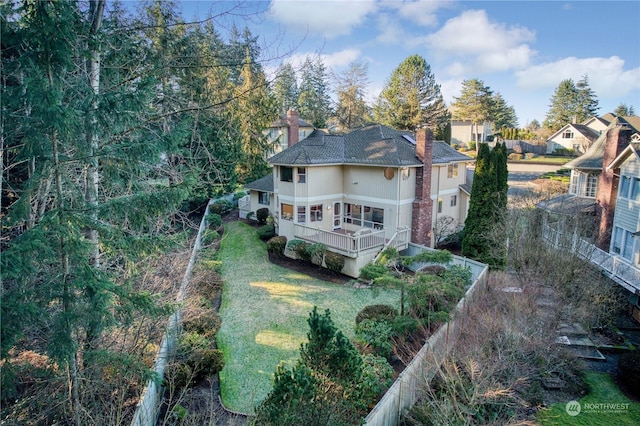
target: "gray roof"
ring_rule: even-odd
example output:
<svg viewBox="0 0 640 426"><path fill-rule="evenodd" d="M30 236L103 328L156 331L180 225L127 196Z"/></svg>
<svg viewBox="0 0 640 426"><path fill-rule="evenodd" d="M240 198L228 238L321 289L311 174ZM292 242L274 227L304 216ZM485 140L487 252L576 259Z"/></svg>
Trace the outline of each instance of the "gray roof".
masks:
<svg viewBox="0 0 640 426"><path fill-rule="evenodd" d="M268 161L272 164L297 165L347 164L400 167L405 166L421 166L422 162L416 157L416 147L413 133L405 131L398 131L383 125L375 124L358 129L343 135L331 135L315 132L304 140L271 157ZM472 158L456 151L444 142L433 142L433 164L439 164L453 162L463 162L472 161Z"/></svg>
<svg viewBox="0 0 640 426"><path fill-rule="evenodd" d="M274 192L273 175L272 173L261 178L247 184L245 186L246 189L259 191L266 192Z"/></svg>
<svg viewBox="0 0 640 426"><path fill-rule="evenodd" d="M570 161L564 165L565 168L587 170L601 170L603 166L604 151L609 131L616 127L624 126L630 128L632 128L625 119L615 118L609 125L600 135L586 151L583 155Z"/></svg>
<svg viewBox="0 0 640 426"><path fill-rule="evenodd" d="M563 194L563 195L538 203L536 206L548 212L552 213L572 216L578 213L584 212L585 213L594 211L596 203L594 198L579 197L574 194Z"/></svg>

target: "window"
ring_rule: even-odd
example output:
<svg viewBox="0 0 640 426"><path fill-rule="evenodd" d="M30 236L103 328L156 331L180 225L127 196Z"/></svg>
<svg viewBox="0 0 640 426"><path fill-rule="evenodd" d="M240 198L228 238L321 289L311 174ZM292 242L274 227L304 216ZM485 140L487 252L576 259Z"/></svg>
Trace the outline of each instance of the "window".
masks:
<svg viewBox="0 0 640 426"><path fill-rule="evenodd" d="M258 195L258 200L259 204L264 205L269 205L270 203L270 194L267 192L259 192Z"/></svg>
<svg viewBox="0 0 640 426"><path fill-rule="evenodd" d="M632 183L631 186L631 192L630 199L637 201L640 201L640 178L634 178Z"/></svg>
<svg viewBox="0 0 640 426"><path fill-rule="evenodd" d="M611 252L615 253L616 254L620 254L622 249L622 245L623 237L624 230L618 227L615 227L613 233L612 243L611 248Z"/></svg>
<svg viewBox="0 0 640 426"><path fill-rule="evenodd" d="M620 180L620 187L619 191L620 197L625 198L630 198L629 189L630 191L632 177L627 176L622 176Z"/></svg>
<svg viewBox="0 0 640 426"><path fill-rule="evenodd" d="M285 182L293 182L293 169L290 167L282 166L280 167L281 171L280 181Z"/></svg>
<svg viewBox="0 0 640 426"><path fill-rule="evenodd" d="M625 231L624 246L623 245L622 257L630 261L633 261L633 253L634 239L631 232Z"/></svg>
<svg viewBox="0 0 640 426"><path fill-rule="evenodd" d="M447 177L449 178L453 178L458 176L458 164L456 163L454 164L449 164L448 166L447 173Z"/></svg>
<svg viewBox="0 0 640 426"><path fill-rule="evenodd" d="M306 206L298 206L297 211L297 222L300 223L306 223Z"/></svg>
<svg viewBox="0 0 640 426"><path fill-rule="evenodd" d="M596 195L598 176L597 174L588 174L587 180L587 184L585 194L586 197L595 197Z"/></svg>
<svg viewBox="0 0 640 426"><path fill-rule="evenodd" d="M351 223L360 227L361 223L362 215L361 205L345 203L345 223Z"/></svg>
<svg viewBox="0 0 640 426"><path fill-rule="evenodd" d="M571 130L567 130L562 133L562 138L565 139L573 139L574 135L572 131Z"/></svg>
<svg viewBox="0 0 640 426"><path fill-rule="evenodd" d="M298 173L297 182L300 183L306 183L306 168L302 167L298 167Z"/></svg>
<svg viewBox="0 0 640 426"><path fill-rule="evenodd" d="M293 205L283 203L282 205L281 203L281 218L285 220L293 220Z"/></svg>
<svg viewBox="0 0 640 426"><path fill-rule="evenodd" d="M443 201L442 199L438 199L437 210L438 213L442 213L443 205Z"/></svg>
<svg viewBox="0 0 640 426"><path fill-rule="evenodd" d="M313 222L318 221L322 221L323 205L314 205L310 207L310 221Z"/></svg>
<svg viewBox="0 0 640 426"><path fill-rule="evenodd" d="M345 203L344 216L344 222L354 224L354 225L377 229L384 229L384 209L376 207Z"/></svg>
<svg viewBox="0 0 640 426"><path fill-rule="evenodd" d="M451 207L455 207L457 204L457 195L453 195L451 196L450 205Z"/></svg>
<svg viewBox="0 0 640 426"><path fill-rule="evenodd" d="M575 171L572 171L571 176L569 191L570 194L574 194L577 195L578 193L579 172Z"/></svg>

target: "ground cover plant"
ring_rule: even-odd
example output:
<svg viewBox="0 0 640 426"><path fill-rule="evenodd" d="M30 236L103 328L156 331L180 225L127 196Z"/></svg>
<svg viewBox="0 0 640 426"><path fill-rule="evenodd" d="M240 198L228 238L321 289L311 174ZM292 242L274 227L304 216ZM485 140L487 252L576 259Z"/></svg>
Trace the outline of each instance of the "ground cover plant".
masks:
<svg viewBox="0 0 640 426"><path fill-rule="evenodd" d="M587 426L636 425L640 424L640 403L632 401L622 393L609 375L605 373L587 372L585 379L589 386L589 394L579 400L581 411L576 415L569 415L567 411L567 403L562 402L551 405L549 409L539 412L538 419L543 426L560 424L570 426ZM607 406L602 404L615 404L612 406Z"/></svg>
<svg viewBox="0 0 640 426"><path fill-rule="evenodd" d="M220 374L221 396L224 404L232 410L249 413L266 397L272 386L273 373L280 362L284 361L292 366L297 361L301 344L306 341L307 319L315 305L320 312L330 308L332 321L350 340L354 338L355 317L360 310L371 304L385 304L397 307L400 298L398 289L380 289L375 292L368 289L358 289L350 285L341 286L313 279L309 276L269 263L266 244L259 239L255 229L242 222L226 223L218 257L221 263L220 270L224 283L220 315L223 323L217 335L218 348L225 354L225 366Z"/></svg>

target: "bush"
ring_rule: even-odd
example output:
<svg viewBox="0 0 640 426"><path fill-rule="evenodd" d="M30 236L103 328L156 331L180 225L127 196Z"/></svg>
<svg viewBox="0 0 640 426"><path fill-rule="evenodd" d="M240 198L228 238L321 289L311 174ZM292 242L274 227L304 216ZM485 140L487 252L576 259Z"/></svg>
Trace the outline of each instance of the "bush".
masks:
<svg viewBox="0 0 640 426"><path fill-rule="evenodd" d="M407 298L409 305L410 313L419 318L432 318L434 313L439 311L446 312L450 311L464 295L465 290L455 283L432 275L417 274L414 284L407 289Z"/></svg>
<svg viewBox="0 0 640 426"><path fill-rule="evenodd" d="M253 211L249 212L248 212L246 216L246 219L250 220L254 219L252 218L257 214Z"/></svg>
<svg viewBox="0 0 640 426"><path fill-rule="evenodd" d="M248 194L244 191L241 191L233 194L233 199L237 201L238 200L246 196Z"/></svg>
<svg viewBox="0 0 640 426"><path fill-rule="evenodd" d="M523 159L523 155L522 154L512 153L513 154L509 154L508 157L509 160L521 160Z"/></svg>
<svg viewBox="0 0 640 426"><path fill-rule="evenodd" d="M284 236L275 236L267 241L267 248L268 252L272 253L277 256L282 257L287 243L287 238Z"/></svg>
<svg viewBox="0 0 640 426"><path fill-rule="evenodd" d="M467 144L468 149L472 151L475 151L476 149L476 142L474 141L469 141Z"/></svg>
<svg viewBox="0 0 640 426"><path fill-rule="evenodd" d="M211 213L206 216L206 221L208 224L210 228L215 229L219 228L222 224L222 218L220 214L216 213Z"/></svg>
<svg viewBox="0 0 640 426"><path fill-rule="evenodd" d="M311 255L307 249L309 244L301 240L291 240L288 245L288 249L294 252L301 259L307 261L311 261Z"/></svg>
<svg viewBox="0 0 640 426"><path fill-rule="evenodd" d="M389 272L388 268L382 265L372 264L367 264L360 270L360 274L359 279L365 281L371 281L377 278L381 277Z"/></svg>
<svg viewBox="0 0 640 426"><path fill-rule="evenodd" d="M322 266L326 250L326 246L320 243L316 243L307 246L306 251L309 257L311 262L317 265Z"/></svg>
<svg viewBox="0 0 640 426"><path fill-rule="evenodd" d="M333 252L327 251L325 255L324 261L327 268L335 272L339 273L343 270L345 263L345 258L341 255Z"/></svg>
<svg viewBox="0 0 640 426"><path fill-rule="evenodd" d="M211 244L216 241L219 237L220 236L218 232L212 229L205 229L201 237L201 243L206 246Z"/></svg>
<svg viewBox="0 0 640 426"><path fill-rule="evenodd" d="M356 324L358 324L364 320L382 321L386 321L391 322L398 316L398 311L393 307L389 305L379 304L365 306L358 314L355 320Z"/></svg>
<svg viewBox="0 0 640 426"><path fill-rule="evenodd" d="M221 215L225 214L229 212L233 209L233 204L231 201L224 199L221 199L214 201L214 203L209 206L209 212L212 213L216 213Z"/></svg>
<svg viewBox="0 0 640 426"><path fill-rule="evenodd" d="M385 358L370 354L363 357L364 362L361 380L357 387L360 392L359 398L368 406L369 410L376 401L393 383L394 371L392 367Z"/></svg>
<svg viewBox="0 0 640 426"><path fill-rule="evenodd" d="M393 330L391 324L386 321L379 321L368 319L364 319L356 325L355 330L356 337L367 344L373 349L374 353L387 359L389 359L392 353L393 346L392 341Z"/></svg>
<svg viewBox="0 0 640 426"><path fill-rule="evenodd" d="M196 333L209 340L213 338L217 333L221 325L221 320L219 316L212 311L206 311L206 313L183 321L183 331L190 333Z"/></svg>
<svg viewBox="0 0 640 426"><path fill-rule="evenodd" d="M265 225L261 227L257 230L257 231L259 238L264 241L267 241L275 236L275 229L273 225Z"/></svg>
<svg viewBox="0 0 640 426"><path fill-rule="evenodd" d="M269 216L269 212L268 208L261 208L256 211L256 218L258 222L263 224L266 223L267 217Z"/></svg>

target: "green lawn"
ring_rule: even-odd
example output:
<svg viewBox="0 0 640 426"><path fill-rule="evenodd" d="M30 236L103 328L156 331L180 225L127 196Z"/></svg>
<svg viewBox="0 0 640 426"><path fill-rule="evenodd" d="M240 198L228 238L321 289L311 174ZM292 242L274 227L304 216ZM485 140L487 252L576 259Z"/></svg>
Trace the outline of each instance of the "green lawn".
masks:
<svg viewBox="0 0 640 426"><path fill-rule="evenodd" d="M552 425L585 426L603 426L640 425L640 403L632 402L621 392L608 374L590 372L585 376L590 388L589 394L579 400L581 410L579 414L571 417L566 410L566 403L553 404L550 408L539 413L538 419L543 426ZM604 404L616 404L608 406Z"/></svg>
<svg viewBox="0 0 640 426"><path fill-rule="evenodd" d="M353 338L356 313L366 305L383 303L399 306L399 290L382 290L378 292L323 282L273 264L268 261L265 243L259 240L255 230L242 222L233 222L226 225L219 251L219 258L222 262L221 271L224 283L220 313L222 325L217 337L218 347L224 352L226 365L220 374L221 396L226 407L239 412L250 413L268 393L271 388L272 374L280 361L295 362L298 358L300 344L306 341L308 326L306 320L315 305L321 313L330 308L332 319L345 335Z"/></svg>

